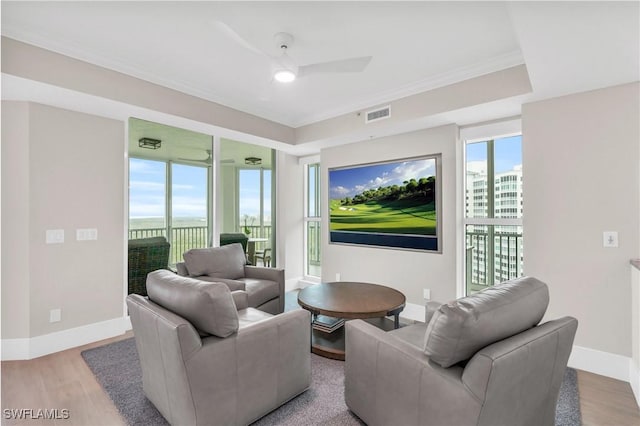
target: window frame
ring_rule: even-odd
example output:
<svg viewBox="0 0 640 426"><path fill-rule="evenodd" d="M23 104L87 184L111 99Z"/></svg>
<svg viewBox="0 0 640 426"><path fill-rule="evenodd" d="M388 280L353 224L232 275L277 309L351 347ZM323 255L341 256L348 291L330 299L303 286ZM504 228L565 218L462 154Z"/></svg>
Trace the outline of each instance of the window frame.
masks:
<svg viewBox="0 0 640 426"><path fill-rule="evenodd" d="M520 116L501 121L483 124L477 124L460 128L460 134L458 148L458 175L459 179L458 190L458 207L457 212L459 220L457 248L458 253L457 282L457 297L463 297L467 295L467 265L466 234L468 225L503 226L520 226L523 230L523 217L517 218L489 218L467 217L467 197L474 197L474 193L467 195L467 166L466 150L467 144L499 139L518 135L523 136ZM487 209L491 209L491 215L495 216L495 171L493 154L496 150L492 149L491 155L487 157L487 183L486 187L487 197ZM495 260L493 244L488 244L489 249L486 257Z"/></svg>
<svg viewBox="0 0 640 426"><path fill-rule="evenodd" d="M299 160L303 170L303 256L303 276L305 281L319 283L321 280L321 276L309 275L309 238L308 231L310 223L316 223L321 229L322 225L322 195L321 191L322 173L322 169L319 156L304 157ZM318 167L315 177L316 211L318 216L313 216L309 215L309 171L312 166ZM322 233L320 229L318 245L321 250L322 245ZM320 256L320 269L322 262Z"/></svg>

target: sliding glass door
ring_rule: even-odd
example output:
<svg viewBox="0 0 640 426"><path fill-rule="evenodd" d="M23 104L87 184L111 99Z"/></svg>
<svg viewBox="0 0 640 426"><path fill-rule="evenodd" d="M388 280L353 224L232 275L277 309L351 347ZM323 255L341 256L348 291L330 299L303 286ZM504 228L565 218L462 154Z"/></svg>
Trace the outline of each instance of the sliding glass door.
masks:
<svg viewBox="0 0 640 426"><path fill-rule="evenodd" d="M159 236L164 236L170 244L170 267L183 260L183 252L190 249L209 246L213 228L211 205L212 193L212 136L136 119L130 119L129 164L129 239L135 239Z"/></svg>

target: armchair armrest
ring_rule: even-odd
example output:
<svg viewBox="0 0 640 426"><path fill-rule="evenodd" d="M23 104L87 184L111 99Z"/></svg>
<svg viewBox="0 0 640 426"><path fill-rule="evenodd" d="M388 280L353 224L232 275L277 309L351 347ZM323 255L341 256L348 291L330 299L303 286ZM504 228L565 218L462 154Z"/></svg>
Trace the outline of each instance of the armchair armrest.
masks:
<svg viewBox="0 0 640 426"><path fill-rule="evenodd" d="M439 425L446 424L470 424L475 422L466 417L470 411L481 406L466 389L462 382L462 368L457 366L445 369L431 362L420 348L402 340L361 320L354 320L346 322L345 397L346 405L368 425L407 424ZM462 407L474 407L467 412ZM402 392L388 392L391 388ZM376 398L383 393L385 398ZM452 399L457 404L451 404Z"/></svg>
<svg viewBox="0 0 640 426"><path fill-rule="evenodd" d="M188 270L186 267L186 266L185 262L177 262L176 265L176 270L178 275L183 276L189 276Z"/></svg>
<svg viewBox="0 0 640 426"><path fill-rule="evenodd" d="M260 279L274 281L278 283L279 289L278 291L279 295L279 311L281 314L284 310L285 296L284 297L285 289L284 269L278 268L261 267L245 265L244 270L246 278Z"/></svg>
<svg viewBox="0 0 640 426"><path fill-rule="evenodd" d="M284 283L284 269L278 268L272 268L256 266L246 265L244 267L245 277L248 278L261 279L275 281Z"/></svg>
<svg viewBox="0 0 640 426"><path fill-rule="evenodd" d="M236 306L236 310L248 309L248 294L246 291L240 290L236 290L238 291L232 291L231 294L233 298L234 302Z"/></svg>

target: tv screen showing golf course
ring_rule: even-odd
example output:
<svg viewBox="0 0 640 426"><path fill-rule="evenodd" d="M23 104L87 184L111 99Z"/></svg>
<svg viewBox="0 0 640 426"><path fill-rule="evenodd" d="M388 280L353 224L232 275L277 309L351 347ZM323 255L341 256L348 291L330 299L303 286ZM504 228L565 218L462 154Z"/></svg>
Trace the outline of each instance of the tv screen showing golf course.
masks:
<svg viewBox="0 0 640 426"><path fill-rule="evenodd" d="M440 155L329 169L330 242L335 243L364 245L418 250L439 251L439 180Z"/></svg>

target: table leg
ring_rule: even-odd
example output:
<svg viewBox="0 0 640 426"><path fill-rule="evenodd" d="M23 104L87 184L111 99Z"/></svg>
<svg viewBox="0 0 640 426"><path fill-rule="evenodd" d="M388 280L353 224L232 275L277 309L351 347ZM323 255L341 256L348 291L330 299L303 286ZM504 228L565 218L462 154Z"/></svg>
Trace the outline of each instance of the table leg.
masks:
<svg viewBox="0 0 640 426"><path fill-rule="evenodd" d="M399 313L395 313L394 316L394 329L398 329L399 327Z"/></svg>
<svg viewBox="0 0 640 426"><path fill-rule="evenodd" d="M255 241L248 241L247 246L247 259L250 264L255 266Z"/></svg>

